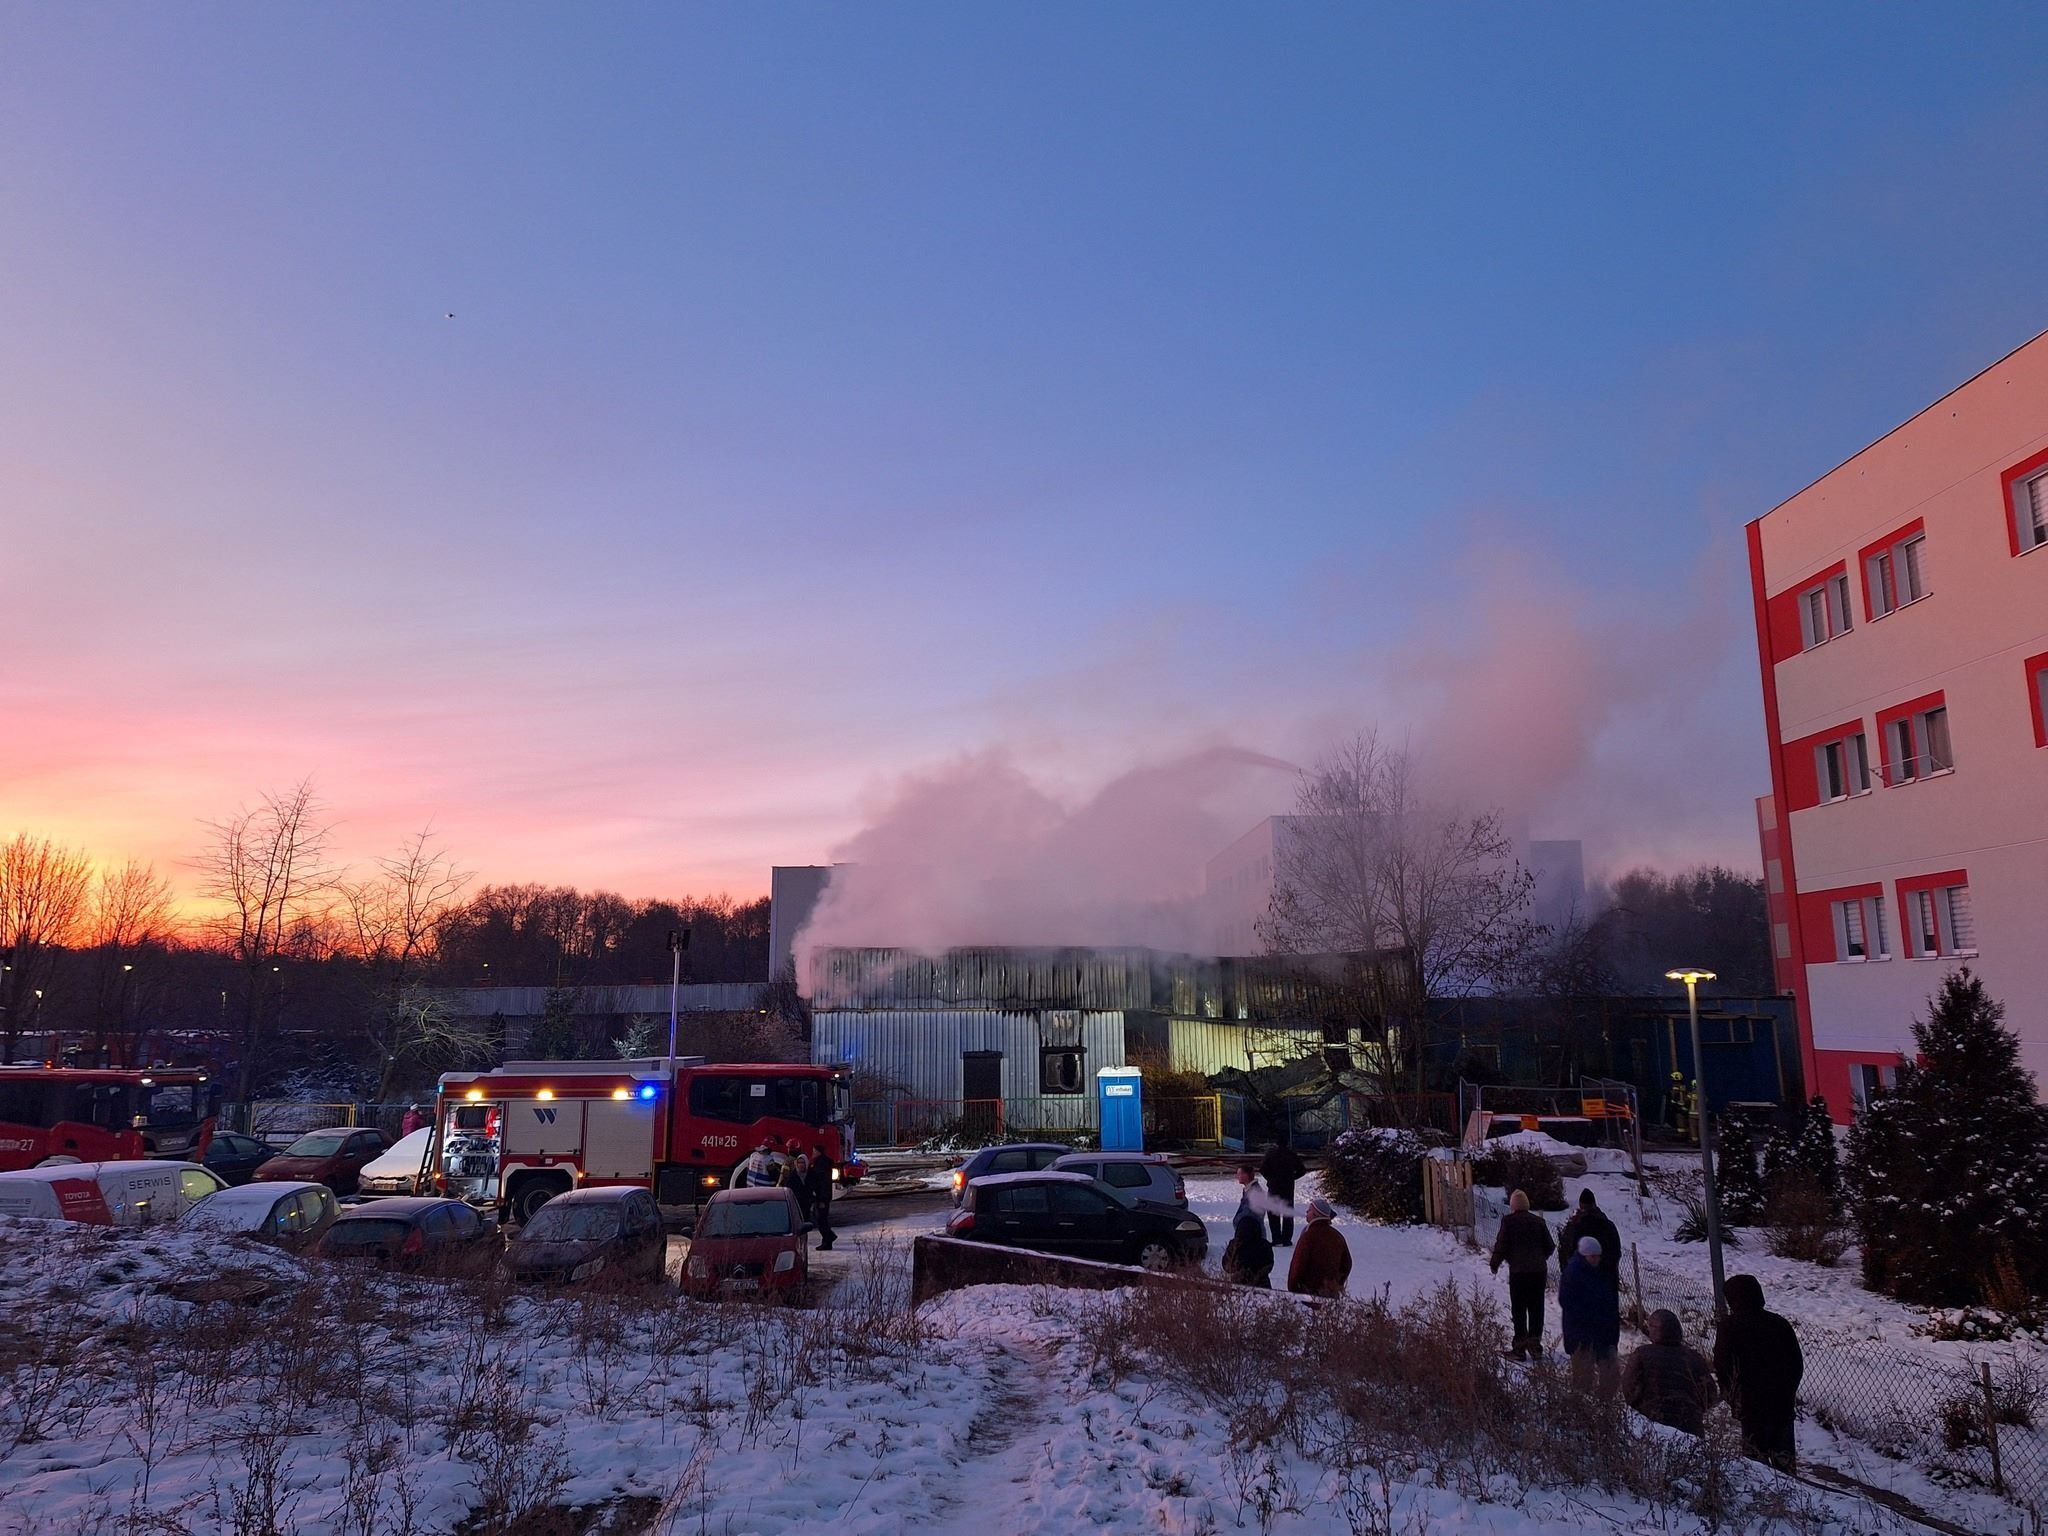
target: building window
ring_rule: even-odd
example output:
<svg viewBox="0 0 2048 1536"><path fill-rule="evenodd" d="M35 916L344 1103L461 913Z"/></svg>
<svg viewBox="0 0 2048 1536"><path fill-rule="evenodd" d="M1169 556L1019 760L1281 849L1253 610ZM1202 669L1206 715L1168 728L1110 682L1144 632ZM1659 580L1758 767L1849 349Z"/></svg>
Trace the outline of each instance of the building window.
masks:
<svg viewBox="0 0 2048 1536"><path fill-rule="evenodd" d="M1079 1049L1046 1048L1041 1050L1041 1075L1040 1090L1042 1095L1069 1095L1083 1093L1085 1084L1083 1065L1084 1052Z"/></svg>
<svg viewBox="0 0 2048 1536"><path fill-rule="evenodd" d="M2037 747L2048 748L2048 652L2027 659L2024 665L2034 733Z"/></svg>
<svg viewBox="0 0 2048 1536"><path fill-rule="evenodd" d="M1816 748L1816 766L1818 786L1822 801L1833 801L1868 792L1871 787L1865 734L1859 731L1842 738L1824 743Z"/></svg>
<svg viewBox="0 0 2048 1536"><path fill-rule="evenodd" d="M1886 784L1895 786L1954 770L1955 764L1944 697L1938 694L1908 704L1880 716Z"/></svg>
<svg viewBox="0 0 2048 1536"><path fill-rule="evenodd" d="M1838 572L1801 592L1799 600L1803 648L1810 649L1851 629L1848 575Z"/></svg>
<svg viewBox="0 0 2048 1536"><path fill-rule="evenodd" d="M1969 887L1966 882L1954 881L1950 883L1930 883L1901 890L1901 897L1905 912L1909 950L1915 958L1975 955L1977 951ZM1951 877L1935 877L1935 881L1949 882Z"/></svg>
<svg viewBox="0 0 2048 1536"><path fill-rule="evenodd" d="M1889 959L1891 954L1886 928L1881 893L1831 902L1835 929L1837 963L1850 963Z"/></svg>
<svg viewBox="0 0 2048 1536"><path fill-rule="evenodd" d="M1929 590L1925 562L1925 533L1916 528L1864 552L1863 559L1868 614L1874 619L1885 616L1926 596Z"/></svg>
<svg viewBox="0 0 2048 1536"><path fill-rule="evenodd" d="M2040 469L2015 479L2012 484L2011 512L2017 552L2024 553L2048 544L2048 469Z"/></svg>
<svg viewBox="0 0 2048 1536"><path fill-rule="evenodd" d="M1897 1070L1895 1065L1856 1064L1852 1067L1851 1078L1852 1094L1856 1110L1861 1113L1878 1093L1890 1091L1896 1087Z"/></svg>

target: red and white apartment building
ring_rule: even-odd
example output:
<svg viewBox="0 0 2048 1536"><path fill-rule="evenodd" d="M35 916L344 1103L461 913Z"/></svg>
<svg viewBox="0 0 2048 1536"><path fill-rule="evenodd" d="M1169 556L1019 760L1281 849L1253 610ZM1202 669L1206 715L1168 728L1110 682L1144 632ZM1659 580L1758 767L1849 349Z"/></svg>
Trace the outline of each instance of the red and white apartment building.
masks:
<svg viewBox="0 0 2048 1536"><path fill-rule="evenodd" d="M1807 1083L1845 1120L1892 1071L1942 974L1963 962L1974 967L2024 1043L2024 1062L2048 1091L2048 335L2037 337L1747 527L1773 793L1757 803L1780 987L1796 994Z"/></svg>

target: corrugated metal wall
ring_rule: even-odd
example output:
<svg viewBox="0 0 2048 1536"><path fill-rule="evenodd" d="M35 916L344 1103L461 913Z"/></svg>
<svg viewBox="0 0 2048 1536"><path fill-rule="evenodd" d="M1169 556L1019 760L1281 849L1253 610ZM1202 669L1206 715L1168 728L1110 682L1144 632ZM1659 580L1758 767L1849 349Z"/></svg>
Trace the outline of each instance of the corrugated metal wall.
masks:
<svg viewBox="0 0 2048 1536"><path fill-rule="evenodd" d="M928 1011L841 1011L816 1013L813 1020L812 1060L823 1064L848 1064L881 1082L899 1085L892 1093L912 1099L957 1100L962 1096L962 1053L998 1051L1002 1053L1000 1083L1004 1099L1033 1100L1040 1098L1041 1019L1034 1012L986 1010L932 1010ZM1085 1051L1086 1097L1092 1097L1094 1072L1103 1067L1126 1065L1122 1012L1097 1011L1080 1014L1080 1042Z"/></svg>
<svg viewBox="0 0 2048 1536"><path fill-rule="evenodd" d="M1093 949L1049 949L978 947L955 949L936 957L885 947L821 949L812 956L808 994L818 1010L901 1008L930 1010L1072 1008L1104 1011L1154 1008L1213 1017L1223 1010L1220 962L1135 948Z"/></svg>
<svg viewBox="0 0 2048 1536"><path fill-rule="evenodd" d="M665 984L592 986L573 990L577 1013L587 1015L620 1015L641 1014L667 1016L670 1005L670 987ZM475 987L446 989L457 1013L478 1018L501 1014L508 1018L542 1015L550 989L541 987ZM761 1007L764 985L756 983L686 984L677 991L679 1012L744 1012Z"/></svg>
<svg viewBox="0 0 2048 1536"><path fill-rule="evenodd" d="M1173 1069L1211 1075L1224 1070L1246 1071L1252 1063L1248 1059L1248 1046L1255 1046L1259 1057L1256 1065L1264 1067L1299 1056L1313 1055L1322 1045L1320 1030L1256 1026L1191 1018L1169 1018L1164 1021L1169 1062Z"/></svg>

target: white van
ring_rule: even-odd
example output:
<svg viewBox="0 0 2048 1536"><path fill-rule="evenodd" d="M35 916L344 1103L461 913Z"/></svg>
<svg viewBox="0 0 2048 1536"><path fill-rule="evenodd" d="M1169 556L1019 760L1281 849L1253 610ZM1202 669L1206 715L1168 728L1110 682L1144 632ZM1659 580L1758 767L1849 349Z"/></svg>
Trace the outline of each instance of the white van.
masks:
<svg viewBox="0 0 2048 1536"><path fill-rule="evenodd" d="M201 1200L227 1187L215 1174L193 1162L139 1160L91 1163L71 1162L0 1172L0 1215L37 1217L101 1225L135 1226L174 1221Z"/></svg>

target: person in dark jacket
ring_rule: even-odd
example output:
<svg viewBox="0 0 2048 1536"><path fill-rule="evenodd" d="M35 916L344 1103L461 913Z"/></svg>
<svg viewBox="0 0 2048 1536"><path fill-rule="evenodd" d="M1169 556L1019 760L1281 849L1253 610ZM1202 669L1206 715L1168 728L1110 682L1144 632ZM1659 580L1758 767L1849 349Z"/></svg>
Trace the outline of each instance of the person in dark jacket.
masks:
<svg viewBox="0 0 2048 1536"><path fill-rule="evenodd" d="M1333 1298L1343 1295L1353 1263L1346 1238L1333 1225L1334 1207L1326 1200L1318 1196L1309 1200L1305 1208L1305 1226L1291 1259L1287 1282L1288 1292Z"/></svg>
<svg viewBox="0 0 2048 1536"><path fill-rule="evenodd" d="M1600 1269L1607 1279L1618 1288L1620 1276L1620 1240L1616 1226L1599 1207L1593 1189L1587 1186L1580 1193L1577 1207L1558 1236L1558 1255L1561 1272L1576 1254L1579 1237L1592 1236L1601 1246Z"/></svg>
<svg viewBox="0 0 2048 1536"><path fill-rule="evenodd" d="M1798 1386L1803 1375L1803 1355L1795 1332L1787 1319L1765 1308L1762 1287L1754 1276L1743 1274L1729 1277L1724 1286L1729 1313L1719 1324L1714 1347L1714 1373L1742 1428L1746 1452L1752 1457L1789 1473L1797 1466L1794 1428Z"/></svg>
<svg viewBox="0 0 2048 1536"><path fill-rule="evenodd" d="M1233 1218L1233 1236L1223 1255L1223 1268L1227 1277L1237 1284L1268 1288L1274 1256L1260 1211L1254 1202L1255 1192L1264 1201L1253 1169L1240 1166L1235 1174L1241 1190L1240 1202Z"/></svg>
<svg viewBox="0 0 2048 1536"><path fill-rule="evenodd" d="M1534 1358L1541 1354L1544 1298L1549 1258L1555 1246L1549 1229L1542 1217L1531 1210L1526 1192L1517 1189L1510 1196L1510 1212L1502 1219L1490 1255L1490 1269L1497 1274L1503 1262L1507 1265L1513 1343L1509 1352L1511 1356Z"/></svg>
<svg viewBox="0 0 2048 1536"><path fill-rule="evenodd" d="M1609 1283L1601 1268L1602 1252L1597 1238L1583 1237L1578 1240L1577 1252L1560 1279L1559 1298L1564 1348L1570 1362L1570 1378L1573 1388L1611 1398L1617 1389L1620 1325L1618 1289Z"/></svg>
<svg viewBox="0 0 2048 1536"><path fill-rule="evenodd" d="M1292 1149L1275 1143L1270 1145L1262 1159L1259 1171L1268 1194L1292 1208L1296 1182L1308 1172L1306 1165ZM1272 1246L1289 1246L1294 1239L1295 1218L1291 1209L1285 1212L1270 1209L1267 1214Z"/></svg>
<svg viewBox="0 0 2048 1536"><path fill-rule="evenodd" d="M813 1148L803 1180L802 1191L799 1197L807 1206L807 1218L815 1224L820 1240L819 1251L831 1251L836 1236L831 1223L830 1212L833 1196L833 1164L821 1143Z"/></svg>
<svg viewBox="0 0 2048 1536"><path fill-rule="evenodd" d="M1650 1315L1647 1330L1649 1342L1632 1351L1622 1371L1620 1390L1625 1403L1648 1419L1696 1435L1701 1433L1705 1413L1718 1396L1713 1369L1703 1355L1684 1343L1682 1325L1676 1314L1661 1308Z"/></svg>

